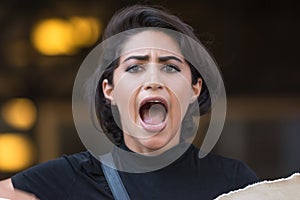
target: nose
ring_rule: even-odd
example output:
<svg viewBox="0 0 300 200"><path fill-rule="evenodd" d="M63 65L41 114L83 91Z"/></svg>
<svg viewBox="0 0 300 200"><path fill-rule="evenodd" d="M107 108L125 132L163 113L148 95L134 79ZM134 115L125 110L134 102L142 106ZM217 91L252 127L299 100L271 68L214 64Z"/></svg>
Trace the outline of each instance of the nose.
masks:
<svg viewBox="0 0 300 200"><path fill-rule="evenodd" d="M164 85L162 83L158 82L146 82L144 85L144 89L147 90L153 89L151 90L163 89Z"/></svg>
<svg viewBox="0 0 300 200"><path fill-rule="evenodd" d="M161 81L159 77L159 70L156 68L159 68L155 65L150 65L148 69L148 76L145 78L147 79L145 83L144 84L144 89L146 90L153 89L151 90L163 89L164 85Z"/></svg>

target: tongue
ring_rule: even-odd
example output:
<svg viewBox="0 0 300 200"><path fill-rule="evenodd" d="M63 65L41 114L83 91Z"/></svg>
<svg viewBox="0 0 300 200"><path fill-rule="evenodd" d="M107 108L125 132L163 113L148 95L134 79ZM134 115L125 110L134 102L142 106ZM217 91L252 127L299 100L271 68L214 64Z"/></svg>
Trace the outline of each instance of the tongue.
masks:
<svg viewBox="0 0 300 200"><path fill-rule="evenodd" d="M165 118L166 112L166 111L163 105L159 104L152 104L149 109L145 109L142 114L142 118L145 123L151 125L157 125L163 122Z"/></svg>

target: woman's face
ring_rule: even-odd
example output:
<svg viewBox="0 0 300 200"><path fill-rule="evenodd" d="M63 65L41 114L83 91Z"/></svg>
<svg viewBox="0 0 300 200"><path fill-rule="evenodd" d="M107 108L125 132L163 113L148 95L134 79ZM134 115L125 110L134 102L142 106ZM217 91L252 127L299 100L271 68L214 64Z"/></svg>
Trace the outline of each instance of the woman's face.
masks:
<svg viewBox="0 0 300 200"><path fill-rule="evenodd" d="M113 85L109 85L106 79L102 84L105 97L111 100L112 105L116 105L119 111L125 144L133 151L146 154L164 151L174 146L179 143L181 123L190 103L195 101L200 93L202 82L200 78L195 85L191 85L191 74L190 67L184 59L177 43L169 36L164 33L156 31L143 31L132 36L126 41L123 47L119 65L114 71L113 80Z"/></svg>

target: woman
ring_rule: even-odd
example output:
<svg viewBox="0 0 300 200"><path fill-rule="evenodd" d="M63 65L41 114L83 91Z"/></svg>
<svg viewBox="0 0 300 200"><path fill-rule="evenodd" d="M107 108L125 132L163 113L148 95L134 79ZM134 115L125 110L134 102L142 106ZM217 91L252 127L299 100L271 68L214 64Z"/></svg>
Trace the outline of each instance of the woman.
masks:
<svg viewBox="0 0 300 200"><path fill-rule="evenodd" d="M192 122L196 104L202 115L211 108L211 98L205 81L197 70L187 58L191 54L194 58L196 53L187 40L177 38L170 34L168 30L176 31L198 41L191 28L175 16L161 9L146 6L136 5L124 9L114 15L107 27L103 39L107 39L125 31L126 35L114 48L121 52L119 57L109 64L101 76L96 90L95 109L100 125L109 138L124 151L154 159L163 155L171 155L179 149L183 150L170 162L155 166L156 162L151 162L155 167L140 171L130 171L128 167L120 169L120 165L117 166L119 176L130 199L212 199L223 193L243 187L258 180L256 175L242 162L209 154L201 160L198 156L199 149L191 145L186 145L186 140L195 128ZM112 189L107 181L107 175L100 161L88 152L83 152L44 163L20 173L7 180L1 182L0 197L12 198L19 195L24 199L33 199L32 194L41 199L113 199ZM103 54L110 54L115 52L107 51ZM139 29L149 27L150 29ZM113 114L115 109L117 114ZM121 163L126 162L126 158Z"/></svg>

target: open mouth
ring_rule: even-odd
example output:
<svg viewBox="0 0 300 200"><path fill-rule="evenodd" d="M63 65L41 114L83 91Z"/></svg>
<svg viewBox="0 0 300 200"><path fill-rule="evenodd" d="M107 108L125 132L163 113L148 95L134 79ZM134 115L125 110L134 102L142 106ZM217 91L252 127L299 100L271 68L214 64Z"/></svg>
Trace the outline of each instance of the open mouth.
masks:
<svg viewBox="0 0 300 200"><path fill-rule="evenodd" d="M157 98L153 98L155 99L148 99L143 101L140 107L139 112L140 117L142 126L148 131L155 132L162 130L165 127L168 110L167 104L165 100L163 99Z"/></svg>

